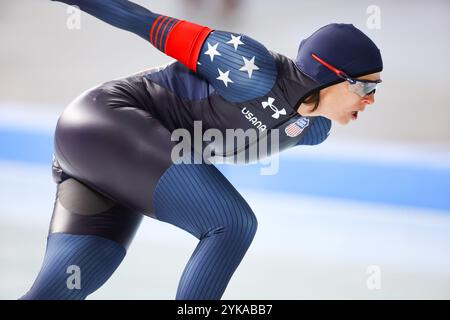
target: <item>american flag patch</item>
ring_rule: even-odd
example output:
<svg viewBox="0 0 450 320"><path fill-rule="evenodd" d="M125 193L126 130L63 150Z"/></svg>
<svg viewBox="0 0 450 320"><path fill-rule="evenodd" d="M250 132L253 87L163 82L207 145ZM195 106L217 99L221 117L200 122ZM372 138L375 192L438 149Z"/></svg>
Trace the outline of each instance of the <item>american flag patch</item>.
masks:
<svg viewBox="0 0 450 320"><path fill-rule="evenodd" d="M292 137L296 137L301 134L304 129L309 125L309 118L303 117L302 117L295 122L289 125L285 128L285 132L287 136Z"/></svg>

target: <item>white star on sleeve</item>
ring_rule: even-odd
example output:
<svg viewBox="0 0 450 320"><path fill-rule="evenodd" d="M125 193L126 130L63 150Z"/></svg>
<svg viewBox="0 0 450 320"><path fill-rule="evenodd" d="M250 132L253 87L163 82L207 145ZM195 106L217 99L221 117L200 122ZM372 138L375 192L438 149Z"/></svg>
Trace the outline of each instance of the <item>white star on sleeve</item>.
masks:
<svg viewBox="0 0 450 320"><path fill-rule="evenodd" d="M219 73L219 77L215 78L218 80L219 80L223 81L226 87L228 87L228 83L234 83L229 77L230 70L229 70L226 72L225 73L218 69Z"/></svg>
<svg viewBox="0 0 450 320"><path fill-rule="evenodd" d="M237 51L239 45L244 45L244 44L241 40L241 36L234 36L232 33L231 36L231 40L225 43L229 44L233 44L236 52L236 49Z"/></svg>
<svg viewBox="0 0 450 320"><path fill-rule="evenodd" d="M211 62L213 62L214 58L215 55L221 56L220 52L217 51L217 48L219 44L220 43L216 43L213 47L208 41L207 46L208 44L208 50L203 54L208 55L209 55L211 59Z"/></svg>
<svg viewBox="0 0 450 320"><path fill-rule="evenodd" d="M252 76L253 71L261 69L259 67L255 65L255 56L250 60L249 60L244 57L242 57L244 61L244 66L238 70L243 71L247 71L250 79Z"/></svg>

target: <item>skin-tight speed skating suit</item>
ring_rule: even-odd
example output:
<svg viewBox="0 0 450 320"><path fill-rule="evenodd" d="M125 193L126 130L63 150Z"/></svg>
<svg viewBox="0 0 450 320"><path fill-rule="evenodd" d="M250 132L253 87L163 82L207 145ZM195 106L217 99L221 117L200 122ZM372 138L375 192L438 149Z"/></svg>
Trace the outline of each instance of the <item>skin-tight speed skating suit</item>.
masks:
<svg viewBox="0 0 450 320"><path fill-rule="evenodd" d="M120 79L108 81L86 91L70 103L58 119L54 141L53 177L57 185L56 199L47 242L47 249L41 270L31 289L21 299L83 299L100 287L118 267L144 215L175 225L200 239L180 278L176 299L220 299L251 243L257 229L257 220L249 205L215 166L206 163L188 164L174 164L171 154L177 143L170 137L176 129L184 129L193 136L214 129L226 136L226 130L254 130L259 134L239 141L231 147L218 140L207 143L215 155L230 158L246 151L264 136L268 139L277 131L278 151L300 145L314 145L323 142L329 135L331 121L323 117L303 117L296 112L299 104L313 92L333 83L320 84L298 69L294 61L280 54L267 50L262 44L243 34L221 31L157 14L126 0L66 0L61 2L77 6L83 11L116 27L137 34L177 61Z"/></svg>

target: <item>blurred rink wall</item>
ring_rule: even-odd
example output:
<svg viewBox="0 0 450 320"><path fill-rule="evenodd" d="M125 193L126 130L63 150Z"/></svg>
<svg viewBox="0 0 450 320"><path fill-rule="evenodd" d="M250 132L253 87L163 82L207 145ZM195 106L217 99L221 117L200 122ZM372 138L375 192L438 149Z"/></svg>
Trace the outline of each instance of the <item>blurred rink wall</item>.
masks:
<svg viewBox="0 0 450 320"><path fill-rule="evenodd" d="M248 201L259 219L259 229L251 248L229 284L223 299L450 299L450 64L449 21L450 1L313 1L285 0L273 1L251 0L232 1L226 9L222 1L142 0L137 2L153 11L222 29L245 34L259 40L270 49L294 58L299 42L321 26L333 22L352 23L371 37L381 49L384 60L383 84L376 96L376 104L368 107L358 120L344 127L334 122L331 135L325 143L314 147L299 147L281 154L278 175L262 176L258 166L240 167L220 166L223 171ZM72 13L65 4L42 0L0 1L0 299L16 299L29 288L40 267L45 249L45 241L55 193L55 186L51 178L52 139L56 120L67 104L83 91L97 84L172 61L138 37L113 28L83 13L80 29L68 29L67 22ZM125 260L107 284L89 298L96 299L173 299L182 270L196 244L196 239L172 226L146 218Z"/></svg>

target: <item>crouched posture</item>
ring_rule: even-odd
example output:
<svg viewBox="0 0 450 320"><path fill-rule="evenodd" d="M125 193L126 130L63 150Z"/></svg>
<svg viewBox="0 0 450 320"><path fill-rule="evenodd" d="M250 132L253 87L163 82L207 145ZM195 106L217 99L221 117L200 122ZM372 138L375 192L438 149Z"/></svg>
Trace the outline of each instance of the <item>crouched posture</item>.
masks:
<svg viewBox="0 0 450 320"><path fill-rule="evenodd" d="M315 92L343 81L311 56L312 52L329 61L331 51L337 56L333 60L337 66L347 66L346 72L353 77L381 71L382 65L378 49L367 37L351 25L328 25L301 44L298 57L295 62L284 56L267 50L262 44L246 36L212 29L154 13L126 0L60 0L65 3L78 6L84 11L116 27L130 31L149 41L157 48L178 61L163 67L151 69L125 78L104 83L83 93L68 106L58 120L55 134L53 170L57 191L43 265L32 287L21 299L83 299L100 287L112 275L123 259L142 218L146 215L182 228L200 240L181 277L176 299L220 299L229 281L248 249L256 232L257 222L254 213L239 193L214 166L206 164L173 164L170 154L174 146L170 133L179 127L194 132L194 120L202 121L203 130L214 128L224 133L228 129L255 129L261 131L279 130L279 150L296 146L319 144L328 137L332 121L322 116L307 117L300 114L298 106ZM252 142L244 142L229 149L217 145L217 152L226 157L247 149Z"/></svg>

